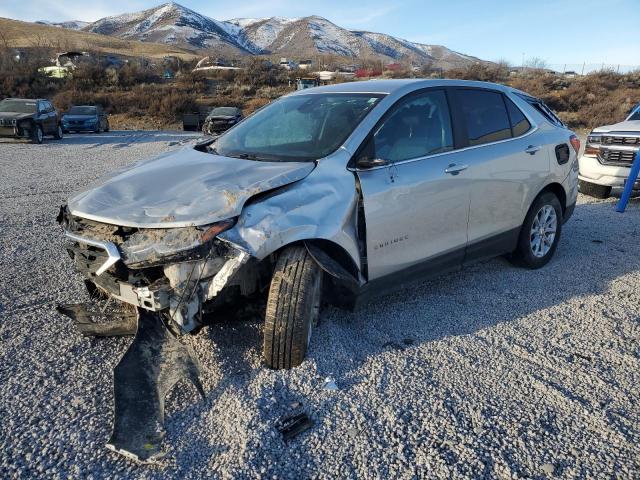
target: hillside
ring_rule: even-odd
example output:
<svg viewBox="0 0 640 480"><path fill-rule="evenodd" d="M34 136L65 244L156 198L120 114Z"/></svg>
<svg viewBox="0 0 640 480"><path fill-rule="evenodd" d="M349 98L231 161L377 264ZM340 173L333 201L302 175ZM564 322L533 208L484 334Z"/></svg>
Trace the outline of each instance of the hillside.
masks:
<svg viewBox="0 0 640 480"><path fill-rule="evenodd" d="M419 44L386 34L345 29L320 16L310 16L302 18L284 18L278 17L251 19L215 20L176 3L167 3L157 7L137 12L107 17L86 25L82 30L129 40L148 41L172 45L182 48L216 54L220 57L242 55L276 55L302 59L322 55L336 55L358 59L374 58L388 61L404 61L419 65L429 64L436 68L453 68L483 61L477 58L455 52L443 46Z"/></svg>
<svg viewBox="0 0 640 480"><path fill-rule="evenodd" d="M162 58L166 56L175 56L187 60L199 57L195 52L174 45L128 40L87 32L79 31L36 23L24 22L0 17L0 46L14 48L51 47L59 51L72 50L88 50L105 53L134 56L141 56L153 58Z"/></svg>

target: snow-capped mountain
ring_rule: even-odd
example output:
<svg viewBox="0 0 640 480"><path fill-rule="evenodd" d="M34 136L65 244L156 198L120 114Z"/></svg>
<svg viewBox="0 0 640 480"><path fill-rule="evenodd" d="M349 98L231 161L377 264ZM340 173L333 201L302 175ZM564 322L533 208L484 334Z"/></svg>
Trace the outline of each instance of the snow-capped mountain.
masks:
<svg viewBox="0 0 640 480"><path fill-rule="evenodd" d="M171 2L147 10L104 18L84 26L81 30L127 39L165 43L199 51L214 52L220 56L231 54L271 54L301 59L310 58L319 54L329 54L355 58L382 58L388 60L404 60L419 64L429 63L446 68L482 60L455 52L442 46L419 44L385 34L345 29L322 17L312 16L301 18L244 18L221 21L200 14L179 4Z"/></svg>
<svg viewBox="0 0 640 480"><path fill-rule="evenodd" d="M187 8L175 3L167 3L158 7L138 12L103 18L86 26L83 30L95 33L114 36L126 39L172 44L193 49L222 49L221 53L237 52L248 53L241 45L237 38L240 33L240 28L227 22L223 22L207 17Z"/></svg>
<svg viewBox="0 0 640 480"><path fill-rule="evenodd" d="M76 20L61 22L50 22L45 20L41 20L34 23L45 25L58 27L73 30L80 30L86 27L91 22L87 22Z"/></svg>

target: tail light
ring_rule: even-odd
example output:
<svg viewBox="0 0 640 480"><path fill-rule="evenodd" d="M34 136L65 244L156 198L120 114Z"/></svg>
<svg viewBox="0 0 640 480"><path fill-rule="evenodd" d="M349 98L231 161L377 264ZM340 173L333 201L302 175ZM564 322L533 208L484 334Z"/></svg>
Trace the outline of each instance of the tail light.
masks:
<svg viewBox="0 0 640 480"><path fill-rule="evenodd" d="M576 135L572 135L570 138L570 142L576 153L577 154L578 154L580 149L581 143L579 139ZM597 150L596 148L596 152L597 154Z"/></svg>

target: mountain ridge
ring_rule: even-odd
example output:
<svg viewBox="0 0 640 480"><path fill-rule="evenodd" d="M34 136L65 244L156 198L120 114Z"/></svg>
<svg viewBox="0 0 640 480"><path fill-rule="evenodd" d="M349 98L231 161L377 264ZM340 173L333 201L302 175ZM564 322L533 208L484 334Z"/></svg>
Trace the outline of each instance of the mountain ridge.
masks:
<svg viewBox="0 0 640 480"><path fill-rule="evenodd" d="M345 57L363 59L368 58L385 60L389 62L402 61L417 65L429 64L437 68L451 68L473 63L485 63L484 60L457 52L440 45L431 45L414 42L383 33L345 29L323 17L316 15L294 18L274 17L256 18L237 18L224 21L211 18L174 2L170 2L145 10L106 17L77 28L82 31L102 34L128 40L138 40L172 45L222 57L230 55L279 55L285 57L311 58L317 55L337 55ZM69 29L82 22L43 22Z"/></svg>

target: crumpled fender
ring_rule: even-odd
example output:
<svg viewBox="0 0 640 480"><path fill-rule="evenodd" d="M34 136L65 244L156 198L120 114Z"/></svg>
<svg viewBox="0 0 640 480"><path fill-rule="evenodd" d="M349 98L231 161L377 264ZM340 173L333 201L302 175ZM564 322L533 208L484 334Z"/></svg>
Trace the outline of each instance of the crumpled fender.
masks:
<svg viewBox="0 0 640 480"><path fill-rule="evenodd" d="M246 205L233 228L223 233L219 237L240 247L260 261L286 245L305 240L320 239L331 241L344 249L359 269L360 265L356 228L357 193L354 174L345 168L350 154L342 149L330 156L319 161L317 167L305 178L295 183L285 186Z"/></svg>

